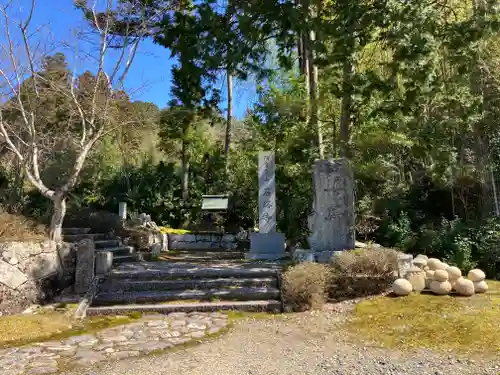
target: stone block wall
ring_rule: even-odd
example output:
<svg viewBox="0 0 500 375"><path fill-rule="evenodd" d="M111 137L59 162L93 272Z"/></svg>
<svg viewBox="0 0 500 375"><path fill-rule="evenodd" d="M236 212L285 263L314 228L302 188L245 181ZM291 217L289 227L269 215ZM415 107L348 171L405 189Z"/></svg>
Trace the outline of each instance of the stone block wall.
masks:
<svg viewBox="0 0 500 375"><path fill-rule="evenodd" d="M63 244L58 247L54 241L46 240L40 241L12 241L0 242L0 314L6 314L15 313L21 311L30 304L42 302L61 290L72 285L74 278L76 249L70 244Z"/></svg>
<svg viewBox="0 0 500 375"><path fill-rule="evenodd" d="M183 249L225 249L235 249L239 245L235 234L211 233L190 233L186 234L168 234L168 250Z"/></svg>

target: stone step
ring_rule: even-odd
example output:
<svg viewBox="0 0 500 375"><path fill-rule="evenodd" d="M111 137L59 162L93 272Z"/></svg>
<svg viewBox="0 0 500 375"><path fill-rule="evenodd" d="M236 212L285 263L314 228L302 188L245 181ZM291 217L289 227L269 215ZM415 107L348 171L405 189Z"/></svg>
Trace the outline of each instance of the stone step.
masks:
<svg viewBox="0 0 500 375"><path fill-rule="evenodd" d="M121 242L120 239L116 238L114 239L108 239L98 240L94 240L95 248L98 249L103 249L120 247L121 246Z"/></svg>
<svg viewBox="0 0 500 375"><path fill-rule="evenodd" d="M62 228L62 231L64 235L73 235L84 234L88 234L91 230L91 228Z"/></svg>
<svg viewBox="0 0 500 375"><path fill-rule="evenodd" d="M69 234L63 235L63 240L66 242L75 243L85 239L91 239L95 241L100 240L114 239L117 237L111 234L100 233L96 234L90 233L87 234Z"/></svg>
<svg viewBox="0 0 500 375"><path fill-rule="evenodd" d="M249 252L245 254L245 259L254 260L281 260L286 259L288 255L283 251L281 252L266 253L254 252Z"/></svg>
<svg viewBox="0 0 500 375"><path fill-rule="evenodd" d="M185 252L184 251L180 252L176 252L171 255L167 252L164 256L169 261L180 261L191 262L213 260L241 260L245 258L245 252L193 252L189 251Z"/></svg>
<svg viewBox="0 0 500 375"><path fill-rule="evenodd" d="M173 253L224 253L241 253L241 250L236 248L232 249L226 248L213 247L215 248L179 248L171 249L172 254Z"/></svg>
<svg viewBox="0 0 500 375"><path fill-rule="evenodd" d="M116 247L96 248L96 251L103 251L112 252L114 257L130 255L134 253L134 247L130 246L118 246Z"/></svg>
<svg viewBox="0 0 500 375"><path fill-rule="evenodd" d="M125 291L136 291L181 290L197 290L221 288L240 287L267 288L278 288L278 282L276 277L270 277L266 278L225 278L193 280L158 280L144 281L130 280L108 281L100 284L99 289L102 292L110 292L118 290Z"/></svg>
<svg viewBox="0 0 500 375"><path fill-rule="evenodd" d="M87 316L108 315L123 315L135 312L148 313L193 312L227 311L269 312L280 313L282 309L281 302L276 300L260 300L258 301L232 301L210 302L201 302L189 303L180 301L179 303L163 304L118 305L94 307L87 308Z"/></svg>
<svg viewBox="0 0 500 375"><path fill-rule="evenodd" d="M180 300L213 300L213 299L246 301L259 300L280 299L280 291L275 288L237 288L202 290L163 291L121 292L120 291L99 293L93 300L93 305L97 306L121 304L156 303Z"/></svg>
<svg viewBox="0 0 500 375"><path fill-rule="evenodd" d="M253 267L245 268L215 267L199 267L195 264L188 264L185 268L177 267L162 267L147 269L142 269L138 267L119 268L112 270L109 276L112 279L156 280L179 279L194 279L217 278L229 278L233 277L238 278L272 277L276 277L278 269L270 267Z"/></svg>
<svg viewBox="0 0 500 375"><path fill-rule="evenodd" d="M131 253L130 254L124 255L113 255L113 265L125 263L141 261L137 258L137 254Z"/></svg>

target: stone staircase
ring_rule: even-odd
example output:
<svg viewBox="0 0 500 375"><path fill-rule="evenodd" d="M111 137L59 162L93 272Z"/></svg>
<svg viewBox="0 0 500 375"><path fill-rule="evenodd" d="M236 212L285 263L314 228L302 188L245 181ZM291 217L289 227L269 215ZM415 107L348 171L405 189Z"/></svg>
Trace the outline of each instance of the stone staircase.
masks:
<svg viewBox="0 0 500 375"><path fill-rule="evenodd" d="M138 255L135 251L134 247L122 245L123 244L120 238L110 233L99 233L91 232L91 228L63 228L63 241L71 243L76 243L84 239L92 239L95 245L96 251L105 252L113 252L113 265L128 262L132 262L137 260Z"/></svg>
<svg viewBox="0 0 500 375"><path fill-rule="evenodd" d="M245 261L241 252L221 249L199 251L193 250L178 251L172 256L165 256L166 260L148 262L124 263L117 265L101 283L91 306L87 311L87 315L101 315L132 312L157 312L161 313L178 312L235 310L280 312L282 307L279 280L282 265L274 262L253 262Z"/></svg>
<svg viewBox="0 0 500 375"><path fill-rule="evenodd" d="M245 254L242 250L225 248L176 250L162 254L161 259L156 261L144 261L143 256L132 247L124 245L119 237L109 233L96 233L87 228L64 228L64 241L69 242L78 242L84 239L93 239L96 251L113 253L113 269L101 279L90 306L86 311L87 315L100 315L121 314L133 312L155 312L159 313L232 310L281 312L280 274L282 269L281 263L245 260Z"/></svg>

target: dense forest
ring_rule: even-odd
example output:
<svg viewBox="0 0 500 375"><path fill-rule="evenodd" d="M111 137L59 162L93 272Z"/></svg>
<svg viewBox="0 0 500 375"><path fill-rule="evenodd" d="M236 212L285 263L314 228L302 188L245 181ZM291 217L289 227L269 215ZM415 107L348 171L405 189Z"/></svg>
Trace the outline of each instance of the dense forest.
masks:
<svg viewBox="0 0 500 375"><path fill-rule="evenodd" d="M148 212L160 224L176 227L193 227L200 219L201 194L230 193L231 207L226 219L226 227L254 227L257 213L257 151L275 150L277 163L278 229L293 241L304 242L312 200L311 169L314 159L344 157L351 160L356 179L357 236L361 240L373 240L384 245L431 254L465 268L477 263L490 274L500 271L500 223L496 183L499 179L500 53L499 23L497 2L484 0L425 0L419 1L377 0L316 0L216 1L120 0L117 7L97 14L84 0L74 2L96 34L107 24L110 37L120 39L126 35L150 40L170 50L175 63L172 69L171 101L166 108L130 99L124 90L107 91L99 86L99 74L86 72L73 79L78 98L105 98L111 130L102 133L91 149L75 184L67 193L69 214L85 207L115 211L119 201L127 201L134 212ZM72 72L64 53L48 54L34 76L43 77L44 87L34 86L32 76L23 80L20 92L28 97L35 90L39 99L32 107L42 132L52 141L44 148L41 177L48 187L55 187L64 180L77 153L67 136L72 137L75 106L68 95L60 95L52 88L67 85ZM5 210L49 220L53 205L27 178L24 165L6 143L0 143L1 177L0 203ZM233 83L247 81L256 83L259 97L241 120L232 114ZM1 112L15 124L21 113L6 104ZM222 92L216 89L221 78L226 82ZM92 96L87 87L99 87ZM226 97L230 105L221 105Z"/></svg>

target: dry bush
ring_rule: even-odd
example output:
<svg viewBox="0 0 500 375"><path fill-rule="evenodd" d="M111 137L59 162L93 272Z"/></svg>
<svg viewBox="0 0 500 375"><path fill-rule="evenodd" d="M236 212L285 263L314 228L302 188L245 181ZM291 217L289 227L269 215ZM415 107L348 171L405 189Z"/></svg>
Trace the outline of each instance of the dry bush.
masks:
<svg viewBox="0 0 500 375"><path fill-rule="evenodd" d="M47 237L46 227L20 215L15 215L3 212L0 212L0 241L4 241L11 240L15 241L30 240L46 239Z"/></svg>
<svg viewBox="0 0 500 375"><path fill-rule="evenodd" d="M283 274L282 283L282 292L285 303L292 307L293 311L304 311L310 309L316 309L320 307L326 302L327 296L327 289L330 278L330 271L328 266L321 264L306 262L290 268Z"/></svg>
<svg viewBox="0 0 500 375"><path fill-rule="evenodd" d="M354 250L350 251L346 251L332 258L331 262L332 276L328 291L330 299L338 301L339 300L351 299L379 294L387 290L395 279L395 271L397 271L397 253L394 249L366 247L368 248Z"/></svg>
<svg viewBox="0 0 500 375"><path fill-rule="evenodd" d="M368 248L358 249L350 251L345 251L338 255L333 257L331 261L331 266L334 273L346 276L358 276L381 277L392 276L395 270L397 272L397 253L394 249L366 247Z"/></svg>

